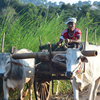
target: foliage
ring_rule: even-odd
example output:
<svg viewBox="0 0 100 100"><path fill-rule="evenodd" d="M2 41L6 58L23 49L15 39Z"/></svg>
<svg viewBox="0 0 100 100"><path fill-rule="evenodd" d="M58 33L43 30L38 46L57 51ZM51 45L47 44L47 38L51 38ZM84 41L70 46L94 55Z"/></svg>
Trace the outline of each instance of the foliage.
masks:
<svg viewBox="0 0 100 100"><path fill-rule="evenodd" d="M30 2L36 5L41 5L41 4L45 6L51 6L55 7L56 6L61 7L61 5L65 2L60 1L58 5L57 2L53 2L49 1L49 2L46 0L19 0L24 3L29 3ZM79 0L78 3L75 3L79 6L87 5L91 5L91 1L90 0L86 1L83 1L83 2ZM93 4L96 5L100 5L100 2L98 1L94 1ZM73 4L74 4L74 3L73 2Z"/></svg>

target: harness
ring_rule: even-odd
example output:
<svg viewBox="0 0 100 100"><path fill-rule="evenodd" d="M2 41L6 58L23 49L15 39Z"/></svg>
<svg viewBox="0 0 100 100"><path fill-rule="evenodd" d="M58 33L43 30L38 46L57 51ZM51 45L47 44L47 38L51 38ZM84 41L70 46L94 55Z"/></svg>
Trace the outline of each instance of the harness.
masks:
<svg viewBox="0 0 100 100"><path fill-rule="evenodd" d="M79 65L72 71L72 74L74 72L76 73L76 75L79 75L85 72L84 70L85 69L84 63L80 62ZM74 76L70 77L73 78ZM79 69L78 68L79 68ZM77 69L78 69L78 70ZM82 70L83 69L83 70ZM76 72L75 71L76 71Z"/></svg>
<svg viewBox="0 0 100 100"><path fill-rule="evenodd" d="M80 62L78 66L72 71L72 73L76 71L80 66L81 68L82 63Z"/></svg>

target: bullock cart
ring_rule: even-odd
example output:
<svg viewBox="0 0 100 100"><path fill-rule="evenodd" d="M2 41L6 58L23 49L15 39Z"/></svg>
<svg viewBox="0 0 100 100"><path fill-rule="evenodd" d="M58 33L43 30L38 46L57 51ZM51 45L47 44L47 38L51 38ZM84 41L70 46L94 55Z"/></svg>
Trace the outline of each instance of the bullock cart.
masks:
<svg viewBox="0 0 100 100"><path fill-rule="evenodd" d="M32 58L36 58L35 73L34 88L36 100L49 100L50 88L50 81L52 81L53 84L53 81L54 80L68 80L72 77L69 77L65 76L66 68L66 63L62 61L63 62L60 62L53 60L53 57L57 54L65 54L66 52L66 50L64 46L63 46L59 48L58 49L55 45L55 49L52 50L53 45L51 45L50 43L45 46L47 46L47 50L44 50L44 46L41 46L40 44L39 51L39 52L20 54L14 54L12 57L15 59L19 59ZM83 55L88 56L93 56L97 55L97 51L83 51L83 53L82 51ZM52 83L52 94L53 92L53 85ZM70 48L72 48L74 45L72 47L72 44ZM68 46L67 46L68 48L70 47Z"/></svg>

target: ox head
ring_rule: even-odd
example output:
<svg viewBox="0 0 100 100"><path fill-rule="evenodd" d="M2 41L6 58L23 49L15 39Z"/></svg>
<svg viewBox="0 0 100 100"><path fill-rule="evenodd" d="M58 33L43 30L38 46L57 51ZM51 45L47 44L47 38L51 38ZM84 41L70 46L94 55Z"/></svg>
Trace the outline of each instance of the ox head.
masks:
<svg viewBox="0 0 100 100"><path fill-rule="evenodd" d="M77 70L78 72L81 66L82 66L82 62L88 62L87 58L83 56L80 50L78 49L67 49L66 54L61 55L63 54L58 55L60 54L54 56L54 60L55 59L59 61L66 61L66 71L65 75L69 77L75 76L77 74Z"/></svg>
<svg viewBox="0 0 100 100"><path fill-rule="evenodd" d="M0 53L0 77L2 78L6 77L7 74L9 70L9 63L8 63L10 60L10 53Z"/></svg>

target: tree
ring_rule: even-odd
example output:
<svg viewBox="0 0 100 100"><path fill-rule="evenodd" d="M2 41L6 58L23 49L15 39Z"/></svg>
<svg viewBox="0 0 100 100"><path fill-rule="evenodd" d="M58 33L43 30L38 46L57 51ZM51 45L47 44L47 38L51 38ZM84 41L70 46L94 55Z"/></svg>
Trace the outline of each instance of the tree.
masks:
<svg viewBox="0 0 100 100"><path fill-rule="evenodd" d="M61 5L65 2L60 1L59 4L60 5Z"/></svg>
<svg viewBox="0 0 100 100"><path fill-rule="evenodd" d="M17 19L18 19L18 16L17 13L15 12L15 9L12 8L10 7L5 7L4 9L3 8L1 14L2 15L1 18L2 18L2 23L1 24L2 24L2 30L3 28L6 28L6 32L8 29L10 29L13 24L16 22ZM17 15L17 16L16 15ZM15 16L16 16L16 17Z"/></svg>
<svg viewBox="0 0 100 100"><path fill-rule="evenodd" d="M93 5L100 5L100 2L96 1L95 2L94 0Z"/></svg>
<svg viewBox="0 0 100 100"><path fill-rule="evenodd" d="M78 1L78 4L76 5L81 6L83 5L82 1Z"/></svg>

